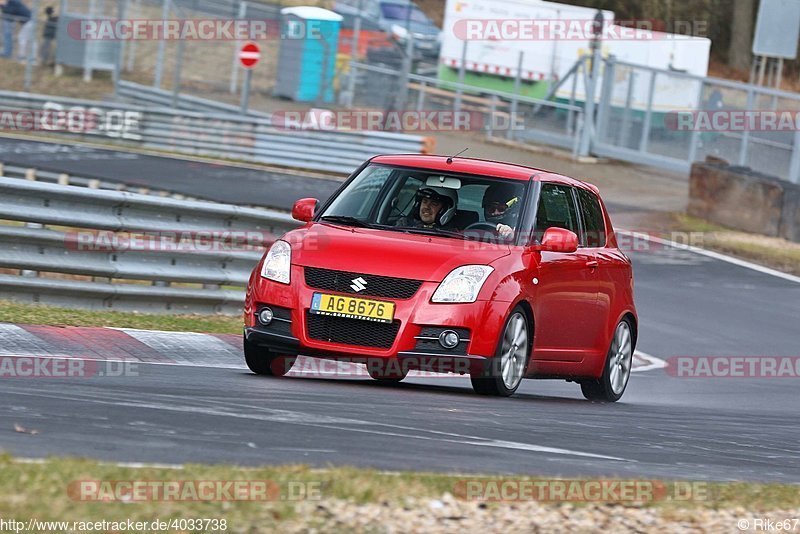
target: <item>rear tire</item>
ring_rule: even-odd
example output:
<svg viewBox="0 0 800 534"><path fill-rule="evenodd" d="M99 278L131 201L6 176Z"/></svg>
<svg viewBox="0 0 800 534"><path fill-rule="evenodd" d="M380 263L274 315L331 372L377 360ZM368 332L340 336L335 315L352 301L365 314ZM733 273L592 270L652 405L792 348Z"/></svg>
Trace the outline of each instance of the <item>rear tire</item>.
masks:
<svg viewBox="0 0 800 534"><path fill-rule="evenodd" d="M267 349L253 344L245 338L243 342L245 361L249 369L254 373L258 375L274 376L278 377L283 376L290 371L296 360L296 356L278 355Z"/></svg>
<svg viewBox="0 0 800 534"><path fill-rule="evenodd" d="M527 318L523 309L518 305L512 311L503 329L494 358L490 359L483 368L475 371L470 376L473 388L477 394L494 396L509 397L515 393L523 379L530 359L531 351L531 334Z"/></svg>
<svg viewBox="0 0 800 534"><path fill-rule="evenodd" d="M581 389L585 398L590 401L615 402L619 400L625 392L630 376L633 358L634 347L633 330L628 318L621 320L617 326L609 348L602 376L598 379L581 381Z"/></svg>

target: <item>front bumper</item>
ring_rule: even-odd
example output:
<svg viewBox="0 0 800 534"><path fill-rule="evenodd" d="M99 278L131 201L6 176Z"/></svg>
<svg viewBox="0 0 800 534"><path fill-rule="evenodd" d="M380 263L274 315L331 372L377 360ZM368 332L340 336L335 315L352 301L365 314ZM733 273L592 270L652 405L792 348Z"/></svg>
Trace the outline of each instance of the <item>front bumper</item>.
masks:
<svg viewBox="0 0 800 534"><path fill-rule="evenodd" d="M410 360L421 362L432 361L441 366L446 362L457 362L460 366L473 365L493 356L510 303L493 301L479 301L461 304L434 304L429 301L439 284L435 282L424 282L414 296L408 299L398 300L370 296L365 298L395 302L395 319L400 325L389 347L364 346L317 339L310 333L308 315L313 292L335 293L305 286L303 267L292 266L291 283L287 285L266 280L257 275L250 281L245 308L245 335L250 342L280 352L338 359L361 360L376 358ZM470 339L450 351L431 343L425 344L419 339L433 327L456 329ZM290 326L279 332L263 326L257 321L256 312L265 305L284 308L290 319ZM359 319L346 319L356 328L363 326Z"/></svg>

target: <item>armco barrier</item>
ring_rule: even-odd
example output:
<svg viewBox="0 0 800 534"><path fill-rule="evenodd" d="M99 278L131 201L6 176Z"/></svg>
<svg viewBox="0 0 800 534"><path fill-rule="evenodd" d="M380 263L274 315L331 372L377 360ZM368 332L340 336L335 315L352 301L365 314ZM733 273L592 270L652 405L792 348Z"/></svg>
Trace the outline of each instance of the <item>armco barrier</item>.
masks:
<svg viewBox="0 0 800 534"><path fill-rule="evenodd" d="M299 224L285 213L198 201L184 201L123 192L98 190L0 177L0 219L14 223L0 226L0 269L21 269L20 275L0 274L0 297L80 307L178 313L240 313L244 295L240 288L245 286L251 270L272 240ZM120 238L122 243L131 244L130 233L156 235L155 246L106 247L110 238ZM101 239L91 239L95 232L104 232ZM230 245L231 236L235 236L237 245ZM180 237L190 236L188 242Z"/></svg>
<svg viewBox="0 0 800 534"><path fill-rule="evenodd" d="M50 112L43 121L39 121L32 127L51 133L75 138L96 140L171 152L224 158L342 174L349 174L365 160L375 155L387 153L419 153L430 149L430 139L421 136L387 132L359 131L282 130L273 126L268 117L239 115L212 111L186 111L162 107L156 108L4 91L0 91L0 114L25 110ZM19 125L4 116L2 129ZM70 127L54 124L55 118L62 118ZM26 134L31 127L23 124L22 128Z"/></svg>

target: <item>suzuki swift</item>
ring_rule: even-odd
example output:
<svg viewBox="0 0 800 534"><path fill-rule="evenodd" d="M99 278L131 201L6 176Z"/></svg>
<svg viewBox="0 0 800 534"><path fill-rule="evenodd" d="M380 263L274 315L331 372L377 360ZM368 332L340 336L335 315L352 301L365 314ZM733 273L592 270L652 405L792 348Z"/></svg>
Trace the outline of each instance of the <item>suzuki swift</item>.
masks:
<svg viewBox="0 0 800 534"><path fill-rule="evenodd" d="M610 220L596 186L537 168L468 158L413 155L385 155L369 159L322 205L313 197L296 201L291 215L305 224L274 241L249 279L245 304L244 354L247 365L254 373L280 376L289 372L298 354L367 364L369 375L378 380L400 381L412 370L469 374L476 393L510 397L524 378L562 379L579 384L584 396L591 400L618 401L628 385L638 330L631 262L619 248Z"/></svg>

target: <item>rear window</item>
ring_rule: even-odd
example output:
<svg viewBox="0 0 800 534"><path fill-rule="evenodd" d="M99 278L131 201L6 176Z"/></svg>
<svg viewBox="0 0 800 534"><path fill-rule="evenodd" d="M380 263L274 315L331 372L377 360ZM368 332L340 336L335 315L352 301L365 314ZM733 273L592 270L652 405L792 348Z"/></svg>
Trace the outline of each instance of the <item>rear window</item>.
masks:
<svg viewBox="0 0 800 534"><path fill-rule="evenodd" d="M577 188L581 214L584 228L584 234L582 237L582 245L588 247L603 247L606 243L606 234L604 217L600 203L595 194L587 190Z"/></svg>

